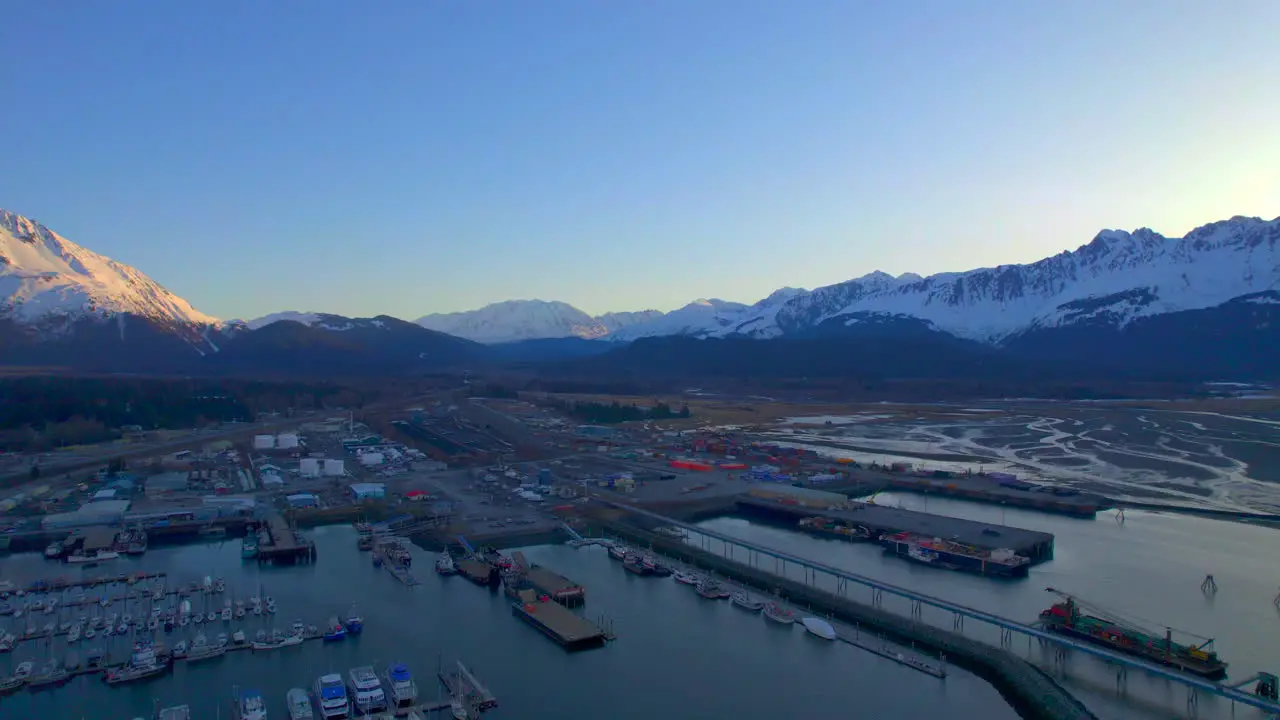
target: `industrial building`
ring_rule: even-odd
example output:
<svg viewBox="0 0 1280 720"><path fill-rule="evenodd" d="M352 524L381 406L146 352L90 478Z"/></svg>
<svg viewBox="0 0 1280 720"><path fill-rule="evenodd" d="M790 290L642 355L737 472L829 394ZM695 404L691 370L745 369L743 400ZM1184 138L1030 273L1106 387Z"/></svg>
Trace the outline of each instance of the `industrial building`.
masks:
<svg viewBox="0 0 1280 720"><path fill-rule="evenodd" d="M184 472L166 472L146 478L144 482L145 493L149 496L162 495L187 490L189 486L188 474Z"/></svg>
<svg viewBox="0 0 1280 720"><path fill-rule="evenodd" d="M823 509L847 505L848 498L843 494L786 485L779 484L754 487L748 492L751 496L766 500L792 505Z"/></svg>
<svg viewBox="0 0 1280 720"><path fill-rule="evenodd" d="M314 458L303 458L300 462L299 471L301 476L310 478L319 477L321 473L320 459Z"/></svg>
<svg viewBox="0 0 1280 720"><path fill-rule="evenodd" d="M288 449L297 448L299 445L299 436L295 434L281 434L276 437L276 447L282 449Z"/></svg>
<svg viewBox="0 0 1280 720"><path fill-rule="evenodd" d="M130 506L130 500L104 500L99 502L89 503L74 511L65 513L46 515L41 522L41 527L46 530L64 529L100 525L112 525L119 524L123 519Z"/></svg>
<svg viewBox="0 0 1280 720"><path fill-rule="evenodd" d="M385 459L385 455L381 452L364 452L359 455L359 461L362 466L371 466L383 463Z"/></svg>
<svg viewBox="0 0 1280 720"><path fill-rule="evenodd" d="M349 486L353 500L359 501L385 498L386 492L384 483L355 483Z"/></svg>
<svg viewBox="0 0 1280 720"><path fill-rule="evenodd" d="M272 435L257 435L254 439L254 450L273 449L276 447L276 438Z"/></svg>
<svg viewBox="0 0 1280 720"><path fill-rule="evenodd" d="M326 476L343 476L345 473L344 461L340 459L323 459L323 474Z"/></svg>

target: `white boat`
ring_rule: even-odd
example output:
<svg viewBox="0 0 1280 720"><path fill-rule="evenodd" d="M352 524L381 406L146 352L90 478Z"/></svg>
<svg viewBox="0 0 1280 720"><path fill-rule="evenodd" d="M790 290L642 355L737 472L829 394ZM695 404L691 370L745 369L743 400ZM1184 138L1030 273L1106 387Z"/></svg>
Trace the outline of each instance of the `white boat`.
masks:
<svg viewBox="0 0 1280 720"><path fill-rule="evenodd" d="M608 552L610 557L616 560L625 560L626 556L631 552L625 545L617 544L609 547Z"/></svg>
<svg viewBox="0 0 1280 720"><path fill-rule="evenodd" d="M78 564L111 560L120 557L117 552L105 550L100 550L91 555L79 554L70 555L66 558L66 562L70 564Z"/></svg>
<svg viewBox="0 0 1280 720"><path fill-rule="evenodd" d="M825 640L836 640L836 633L831 624L822 619L814 617L806 617L802 619L801 623L808 632Z"/></svg>
<svg viewBox="0 0 1280 720"><path fill-rule="evenodd" d="M314 691L322 720L346 720L353 715L352 705L341 676L335 673L320 676L315 683Z"/></svg>
<svg viewBox="0 0 1280 720"><path fill-rule="evenodd" d="M224 608L221 612L221 620L224 622L228 622L232 620L233 614L232 610L229 608Z"/></svg>
<svg viewBox="0 0 1280 720"><path fill-rule="evenodd" d="M745 591L737 591L732 594L730 598L731 604L744 610L751 612L760 612L764 607L765 603L753 597Z"/></svg>
<svg viewBox="0 0 1280 720"><path fill-rule="evenodd" d="M349 671L350 684L355 706L358 712L365 713L379 712L387 709L387 700L386 695L376 674L370 666L358 666Z"/></svg>
<svg viewBox="0 0 1280 720"><path fill-rule="evenodd" d="M266 704L262 695L256 691L250 690L245 692L239 697L237 707L238 713L239 720L267 720L267 714Z"/></svg>
<svg viewBox="0 0 1280 720"><path fill-rule="evenodd" d="M795 616L793 612L786 608L776 603L767 603L764 609L764 615L766 619L777 623L789 625L795 623Z"/></svg>
<svg viewBox="0 0 1280 720"><path fill-rule="evenodd" d="M286 698L288 711L290 720L312 720L314 713L312 702L304 689L298 688L292 688L287 693Z"/></svg>
<svg viewBox="0 0 1280 720"><path fill-rule="evenodd" d="M689 585L696 585L701 582L701 578L698 575L680 570L674 570L672 576L676 582Z"/></svg>
<svg viewBox="0 0 1280 720"><path fill-rule="evenodd" d="M450 705L450 710L452 717L456 720L467 720L469 713L459 697L452 697Z"/></svg>
<svg viewBox="0 0 1280 720"><path fill-rule="evenodd" d="M446 551L441 553L437 559L435 566L436 572L442 575L451 575L457 572L456 564L450 554Z"/></svg>
<svg viewBox="0 0 1280 720"><path fill-rule="evenodd" d="M407 666L401 663L393 663L388 667L384 678L390 698L390 706L393 711L409 708L416 704L418 695L418 688Z"/></svg>
<svg viewBox="0 0 1280 720"><path fill-rule="evenodd" d="M32 673L34 669L34 663L31 661L24 661L16 667L12 677L25 681Z"/></svg>

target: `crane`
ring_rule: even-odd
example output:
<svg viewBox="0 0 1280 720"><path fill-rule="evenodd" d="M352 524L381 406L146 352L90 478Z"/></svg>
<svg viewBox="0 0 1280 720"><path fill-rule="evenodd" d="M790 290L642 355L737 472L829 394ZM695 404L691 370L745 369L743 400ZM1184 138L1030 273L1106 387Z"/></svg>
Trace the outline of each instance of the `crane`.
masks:
<svg viewBox="0 0 1280 720"><path fill-rule="evenodd" d="M1072 603L1076 606L1089 611L1101 619L1107 620L1143 633L1152 637L1158 637L1163 636L1168 644L1172 647L1172 632L1176 631L1180 634L1199 640L1199 644L1192 644L1187 647L1192 652L1207 656L1214 641L1214 638L1207 638L1188 631L1176 629L1166 625L1163 632L1151 630L1146 624L1162 625L1134 617L1127 617L1117 612L1082 600L1078 597L1052 587L1045 587L1046 591L1056 595Z"/></svg>

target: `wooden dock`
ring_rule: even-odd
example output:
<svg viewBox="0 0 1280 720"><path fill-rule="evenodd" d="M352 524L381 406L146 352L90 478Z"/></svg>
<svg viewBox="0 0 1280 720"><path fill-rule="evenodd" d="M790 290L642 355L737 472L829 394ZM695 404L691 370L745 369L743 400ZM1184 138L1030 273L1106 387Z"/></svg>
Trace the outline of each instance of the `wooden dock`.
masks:
<svg viewBox="0 0 1280 720"><path fill-rule="evenodd" d="M282 515L275 513L268 517L265 526L268 536L268 542L260 543L257 558L259 563L270 562L276 564L294 564L300 562L314 562L316 555L314 543L299 536Z"/></svg>

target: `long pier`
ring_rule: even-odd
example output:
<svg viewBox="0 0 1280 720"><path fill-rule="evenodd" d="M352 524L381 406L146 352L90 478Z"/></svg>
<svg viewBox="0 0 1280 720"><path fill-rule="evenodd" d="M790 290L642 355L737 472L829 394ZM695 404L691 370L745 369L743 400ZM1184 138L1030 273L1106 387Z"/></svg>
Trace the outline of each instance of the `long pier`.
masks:
<svg viewBox="0 0 1280 720"><path fill-rule="evenodd" d="M835 607L865 623L944 652L958 664L967 663L983 674L998 679L1023 707L1039 708L1041 717L1092 717L1091 713L1052 682L1036 682L1031 664L1006 651L1016 634L1033 639L1062 651L1071 651L1098 658L1116 667L1121 675L1129 670L1142 671L1186 688L1188 710L1197 707L1199 694L1214 695L1273 714L1280 714L1280 703L1225 685L1171 670L1136 658L1050 632L1005 617L898 586L704 528L696 527L637 507L596 497L598 503L722 542L726 548L737 547L747 564L623 524L620 528L657 548L677 553L697 554L701 561L719 565L726 574L735 574L763 583L790 588L828 606ZM966 618L990 625L1001 630L1001 648L962 635ZM805 568L806 581L802 584L785 578L760 566L763 559L773 560L779 569L784 564ZM922 607L930 607L950 613L954 619L952 632L922 622ZM885 594L908 600L912 610L911 619L882 609ZM870 592L871 607L847 598L852 587L864 587ZM836 582L836 595L814 587L818 575L830 577Z"/></svg>

